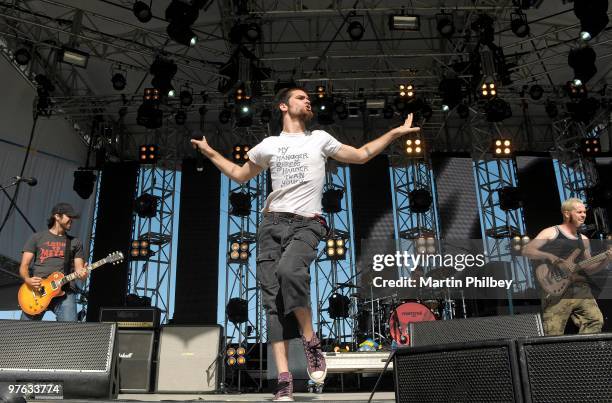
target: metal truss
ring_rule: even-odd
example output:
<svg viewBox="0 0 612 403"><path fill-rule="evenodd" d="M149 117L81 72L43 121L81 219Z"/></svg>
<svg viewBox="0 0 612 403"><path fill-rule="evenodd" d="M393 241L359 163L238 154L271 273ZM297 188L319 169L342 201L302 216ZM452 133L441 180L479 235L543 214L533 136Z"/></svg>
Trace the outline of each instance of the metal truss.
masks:
<svg viewBox="0 0 612 403"><path fill-rule="evenodd" d="M135 215L135 223L133 231L133 239L149 241L153 254L146 260L132 260L130 266L129 293L144 297L150 298L152 306L159 307L162 313L161 322L166 324L174 311L173 266L173 232L175 217L174 203L176 179L176 171L153 166L149 168L141 167L139 176L138 195L148 194L158 198L157 213L153 218L144 218Z"/></svg>
<svg viewBox="0 0 612 403"><path fill-rule="evenodd" d="M314 297L316 301L313 317L317 318L316 329L319 336L338 345L350 342L354 333L356 323L355 316L357 312L357 307L350 295L354 292L354 286L355 276L351 206L349 198L348 185L350 179L348 167L329 162L327 167L324 191L333 190L341 191L343 195L340 206L340 211L334 213L330 212L323 212L329 227L328 236L324 239L325 243L323 249L318 251L314 264ZM330 298L333 294L339 294L349 298L352 302L348 318L331 318L327 310ZM326 252L328 239L344 239L345 258L340 260L330 259Z"/></svg>
<svg viewBox="0 0 612 403"><path fill-rule="evenodd" d="M483 160L474 161L474 170L478 191L478 197L485 254L488 261L503 261L511 263L511 277L513 281L514 292L523 292L533 287L534 281L527 259L512 253L510 239L518 236L522 237L525 233L525 227L522 208L509 211L501 210L498 190L504 187L517 187L516 169L513 159L496 159L487 161Z"/></svg>

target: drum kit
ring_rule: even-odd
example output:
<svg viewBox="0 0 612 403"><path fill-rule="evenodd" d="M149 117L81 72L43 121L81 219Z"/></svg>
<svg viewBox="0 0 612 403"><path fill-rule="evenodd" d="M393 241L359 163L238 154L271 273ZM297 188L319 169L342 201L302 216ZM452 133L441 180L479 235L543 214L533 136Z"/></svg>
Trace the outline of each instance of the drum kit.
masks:
<svg viewBox="0 0 612 403"><path fill-rule="evenodd" d="M467 317L466 308L466 301L462 291L445 288L432 289L428 288L420 288L411 299L395 294L383 297L374 297L372 288L370 298L363 298L363 290L359 287L349 283L342 283L336 288L358 288L361 292L350 295L353 308L349 318L353 320L353 340L359 342L368 339L375 341L380 347L410 345L409 334L409 324L415 322L455 319Z"/></svg>

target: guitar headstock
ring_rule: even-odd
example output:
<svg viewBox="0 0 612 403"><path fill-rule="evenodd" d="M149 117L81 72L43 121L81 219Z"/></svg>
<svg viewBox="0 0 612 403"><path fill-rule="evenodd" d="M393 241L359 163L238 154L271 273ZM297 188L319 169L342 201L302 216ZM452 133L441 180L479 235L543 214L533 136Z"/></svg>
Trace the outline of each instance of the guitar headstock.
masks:
<svg viewBox="0 0 612 403"><path fill-rule="evenodd" d="M119 251L116 251L108 255L106 259L108 263L116 264L121 262L124 258L124 257L123 253Z"/></svg>

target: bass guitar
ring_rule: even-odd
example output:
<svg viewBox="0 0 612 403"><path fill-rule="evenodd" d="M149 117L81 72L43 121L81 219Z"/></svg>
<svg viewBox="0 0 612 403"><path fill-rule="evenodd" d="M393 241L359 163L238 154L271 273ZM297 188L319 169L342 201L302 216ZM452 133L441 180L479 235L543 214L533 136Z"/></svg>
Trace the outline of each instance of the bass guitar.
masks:
<svg viewBox="0 0 612 403"><path fill-rule="evenodd" d="M599 263L607 259L610 255L610 250L604 252L582 261L578 263L573 262L582 251L578 248L572 252L570 256L565 261L570 264L565 269L553 264L544 263L536 267L535 272L536 277L543 290L550 296L559 296L563 294L567 288L572 282L577 272L593 264Z"/></svg>
<svg viewBox="0 0 612 403"><path fill-rule="evenodd" d="M27 315L37 315L42 313L47 309L53 298L64 295L66 293L62 290L62 286L76 279L78 274L76 272L66 275L61 272L54 272L41 281L41 286L36 289L30 286L26 283L22 284L18 292L18 301L21 308ZM116 264L124 259L123 253L118 251L108 255L107 257L97 261L87 267L87 271L89 272L105 264L109 263Z"/></svg>

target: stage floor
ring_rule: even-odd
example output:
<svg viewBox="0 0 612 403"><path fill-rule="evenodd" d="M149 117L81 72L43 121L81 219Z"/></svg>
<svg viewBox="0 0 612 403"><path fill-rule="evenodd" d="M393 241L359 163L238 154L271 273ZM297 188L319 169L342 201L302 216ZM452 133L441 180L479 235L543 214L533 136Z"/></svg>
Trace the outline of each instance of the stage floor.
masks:
<svg viewBox="0 0 612 403"><path fill-rule="evenodd" d="M220 402L271 402L273 396L269 393L252 393L250 394L227 394L223 395L201 394L120 394L117 400L100 400L68 399L62 401L71 403L92 402L142 402L177 401L187 402L191 401ZM367 402L371 392L358 392L354 393L323 393L319 394L311 393L295 393L294 398L296 402L344 402L350 401L356 403ZM382 403L395 402L395 397L394 392L389 392L376 392L372 402ZM58 400L36 400L36 402L43 402L56 403Z"/></svg>

